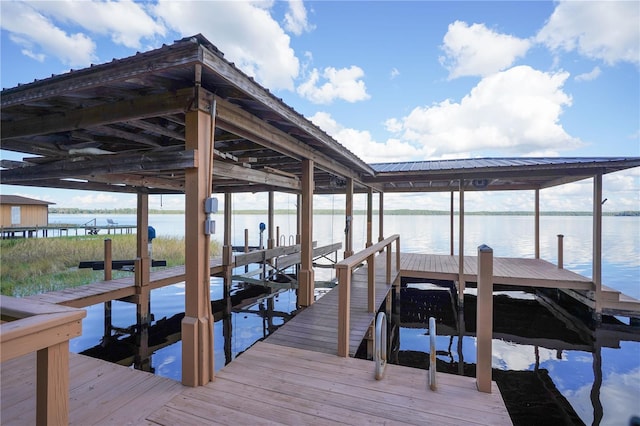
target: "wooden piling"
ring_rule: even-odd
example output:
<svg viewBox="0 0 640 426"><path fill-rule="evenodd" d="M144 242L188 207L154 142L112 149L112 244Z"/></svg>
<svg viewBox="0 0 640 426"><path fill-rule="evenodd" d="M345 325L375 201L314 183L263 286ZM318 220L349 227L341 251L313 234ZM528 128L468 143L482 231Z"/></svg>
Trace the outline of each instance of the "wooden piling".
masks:
<svg viewBox="0 0 640 426"><path fill-rule="evenodd" d="M479 391L487 393L491 393L492 370L492 340L493 318L493 299L492 295L493 285L493 250L484 244L478 247L477 317L476 325L477 346L476 369L476 384Z"/></svg>

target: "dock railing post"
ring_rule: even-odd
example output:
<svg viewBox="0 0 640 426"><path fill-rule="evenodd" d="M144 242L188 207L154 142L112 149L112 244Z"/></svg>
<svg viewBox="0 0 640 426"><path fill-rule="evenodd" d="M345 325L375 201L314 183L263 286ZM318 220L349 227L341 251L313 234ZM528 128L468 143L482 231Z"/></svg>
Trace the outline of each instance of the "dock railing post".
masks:
<svg viewBox="0 0 640 426"><path fill-rule="evenodd" d="M338 280L339 293L338 320L338 349L337 347L338 356L345 357L349 357L350 321L350 295L351 273L351 268L346 265L342 265L338 264L336 267L336 272Z"/></svg>
<svg viewBox="0 0 640 426"><path fill-rule="evenodd" d="M375 285L376 287L375 278L376 273L375 258L375 254L371 254L367 259L368 277L368 303L367 310L371 313L376 311L375 300Z"/></svg>
<svg viewBox="0 0 640 426"><path fill-rule="evenodd" d="M480 392L491 393L492 369L492 341L493 319L493 300L492 296L493 284L493 250L489 247L485 245L478 246L477 297L477 318L476 322L477 326L476 334L477 340L476 382L477 388Z"/></svg>
<svg viewBox="0 0 640 426"><path fill-rule="evenodd" d="M560 234L557 235L558 241L558 256L557 265L558 269L563 269L563 239L564 235Z"/></svg>

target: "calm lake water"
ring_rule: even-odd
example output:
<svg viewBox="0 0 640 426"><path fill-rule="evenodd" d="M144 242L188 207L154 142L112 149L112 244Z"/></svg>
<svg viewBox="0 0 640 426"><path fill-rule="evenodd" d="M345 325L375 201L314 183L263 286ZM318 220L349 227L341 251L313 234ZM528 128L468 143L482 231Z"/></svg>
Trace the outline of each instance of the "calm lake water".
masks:
<svg viewBox="0 0 640 426"><path fill-rule="evenodd" d="M496 302L496 315L508 320L495 322L493 346L494 379L498 382L516 424L579 424L626 425L632 416L640 414L640 331L627 326L608 326L593 331L575 317L564 317L538 301L534 295L518 292L506 292L512 301L507 303ZM408 283L401 296L402 306L394 361L407 365L422 366L428 357L427 321L417 320L409 300L422 312L428 311L438 318L438 371L471 373L475 362L475 329L473 288L465 297L465 318L463 324L444 308L449 300L446 292L424 283ZM296 299L293 291L286 291L233 311L229 317L215 323L216 370L283 323L295 307ZM640 217L603 217L603 283L640 300ZM465 221L465 254L475 255L479 245L486 244L493 248L494 256L517 257L534 257L534 220L528 216L466 216ZM558 234L564 234L564 267L587 277L591 277L591 217L574 216L560 217L542 216L541 221L541 258L556 263ZM449 254L449 216L386 216L384 225L385 235L401 234L401 251ZM179 284L152 291L151 306L156 322L184 312L184 285ZM82 352L104 343L104 322L103 305L88 307L88 315L83 324L83 335L71 341L71 350ZM180 380L181 342L168 343L153 353L149 364L155 374ZM344 216L318 215L314 219L314 239L321 245L344 240ZM244 245L244 228L249 229L251 246L259 243L259 222L267 223L266 215L235 215L232 226L234 245ZM113 302L112 324L121 340L127 337L127 328L135 324L135 306L121 302ZM149 222L160 236L182 236L184 231L183 215L150 215ZM81 224L95 218L99 226L111 218L122 224L136 224L134 215L52 215L49 222ZM555 417L547 413L553 410L525 401L535 387L552 388L552 398L562 407ZM286 242L295 233L295 215L277 215L274 220ZM355 248L363 247L366 236L366 216L355 215L353 224ZM212 299L222 299L222 280L211 278ZM315 274L327 274L326 279L331 278L332 270L318 270ZM374 239L377 240L377 219L374 215ZM222 229L222 216L217 214L218 229ZM457 216L454 246L457 253Z"/></svg>

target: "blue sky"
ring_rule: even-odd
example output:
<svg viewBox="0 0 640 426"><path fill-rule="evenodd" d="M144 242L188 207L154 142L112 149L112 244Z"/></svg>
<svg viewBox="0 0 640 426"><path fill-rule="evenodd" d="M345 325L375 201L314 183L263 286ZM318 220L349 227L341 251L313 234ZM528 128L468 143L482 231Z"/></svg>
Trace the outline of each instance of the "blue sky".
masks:
<svg viewBox="0 0 640 426"><path fill-rule="evenodd" d="M267 1L263 2L183 1L63 1L29 2L1 0L1 86L5 88L148 50L200 32L224 52L224 56L367 162L401 161L451 158L523 156L640 156L640 3L636 1L506 2L362 1L344 2ZM46 199L62 207L135 207L135 196L3 186L1 192ZM640 210L640 170L635 170L604 176L605 210ZM542 210L590 210L592 193L591 181L541 191ZM533 194L516 192L505 194L467 194L467 210L533 210ZM388 207L448 209L448 195L388 195ZM182 207L182 197L164 197L163 208ZM233 200L241 208L251 197L239 195ZM328 207L334 200L319 198L316 207ZM2 151L2 158L19 159L22 155ZM279 195L276 201L286 205L289 196ZM159 207L159 197L151 197L151 207Z"/></svg>

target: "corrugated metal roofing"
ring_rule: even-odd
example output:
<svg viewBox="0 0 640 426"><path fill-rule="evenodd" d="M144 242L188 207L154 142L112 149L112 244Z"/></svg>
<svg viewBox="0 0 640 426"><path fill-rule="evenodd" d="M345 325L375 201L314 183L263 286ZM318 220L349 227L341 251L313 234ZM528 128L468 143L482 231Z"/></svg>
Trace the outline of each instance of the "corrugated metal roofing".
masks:
<svg viewBox="0 0 640 426"><path fill-rule="evenodd" d="M573 165L587 164L592 165L604 162L609 163L613 161L623 161L636 159L633 157L618 157L614 158L606 157L550 157L546 158L526 157L515 157L511 158L484 158L419 161L384 163L375 163L370 165L377 173L400 172L441 171L451 170L470 169L503 168L531 166L539 167L546 166Z"/></svg>

